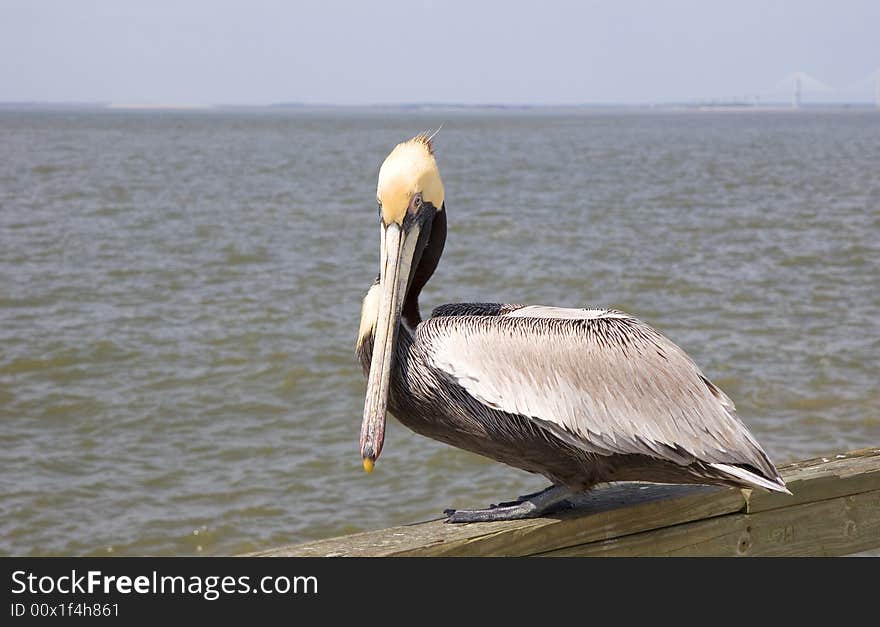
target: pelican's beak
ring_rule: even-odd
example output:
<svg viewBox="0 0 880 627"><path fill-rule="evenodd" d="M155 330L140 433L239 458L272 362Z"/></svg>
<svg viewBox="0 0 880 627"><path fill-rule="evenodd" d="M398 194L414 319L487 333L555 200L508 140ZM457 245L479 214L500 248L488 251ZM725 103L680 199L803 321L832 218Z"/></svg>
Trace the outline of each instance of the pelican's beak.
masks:
<svg viewBox="0 0 880 627"><path fill-rule="evenodd" d="M374 344L368 379L360 441L360 445L364 468L368 473L372 471L375 462L381 453L384 437L392 360L403 305L420 229L418 224L412 222L406 230L394 221L386 226L383 222L381 229L380 278L380 299L378 317L374 335Z"/></svg>

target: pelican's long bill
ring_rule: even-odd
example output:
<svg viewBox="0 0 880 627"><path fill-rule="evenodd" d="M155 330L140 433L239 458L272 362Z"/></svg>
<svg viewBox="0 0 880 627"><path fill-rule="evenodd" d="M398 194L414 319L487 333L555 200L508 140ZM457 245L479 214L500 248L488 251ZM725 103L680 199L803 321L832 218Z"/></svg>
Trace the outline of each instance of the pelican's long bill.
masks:
<svg viewBox="0 0 880 627"><path fill-rule="evenodd" d="M380 298L378 316L374 336L374 345L368 378L365 404L360 439L361 453L365 470L371 472L375 461L381 453L384 437L392 361L403 304L420 229L418 224L412 222L406 230L395 221L387 225L382 223L380 263Z"/></svg>

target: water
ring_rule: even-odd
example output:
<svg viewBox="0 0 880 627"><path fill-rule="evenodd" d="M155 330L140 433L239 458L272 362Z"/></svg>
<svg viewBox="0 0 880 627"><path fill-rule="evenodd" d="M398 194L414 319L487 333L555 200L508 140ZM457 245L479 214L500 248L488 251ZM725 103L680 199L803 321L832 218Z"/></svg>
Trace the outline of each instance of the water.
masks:
<svg viewBox="0 0 880 627"><path fill-rule="evenodd" d="M445 122L436 149L447 192L450 235L441 265L424 294L423 311L445 302L476 300L621 307L654 325L684 347L737 404L746 422L776 462L880 444L880 116L875 113L710 113L545 115L537 113L53 112L2 111L0 123L0 554L155 555L235 553L436 517L447 506L479 506L543 487L544 480L416 436L391 421L382 459L371 477L363 473L357 445L365 384L353 354L361 298L378 270L375 179L379 164L397 141Z"/></svg>

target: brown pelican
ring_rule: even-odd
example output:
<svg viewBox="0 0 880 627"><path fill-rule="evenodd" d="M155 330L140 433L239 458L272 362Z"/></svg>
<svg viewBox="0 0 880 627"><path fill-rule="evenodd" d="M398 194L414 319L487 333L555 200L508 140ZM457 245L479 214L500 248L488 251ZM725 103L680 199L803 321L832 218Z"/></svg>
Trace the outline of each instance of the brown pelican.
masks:
<svg viewBox="0 0 880 627"><path fill-rule="evenodd" d="M446 510L449 522L471 522L535 517L559 507L573 494L610 481L717 484L788 492L773 463L737 416L732 400L708 379L682 349L642 321L615 309L578 309L486 303L449 304L437 307L428 320L421 320L418 296L440 261L447 232L444 190L429 136L422 134L396 146L380 167L377 191L380 222L380 274L364 298L356 351L368 381L360 442L364 470L370 473L383 447L386 410L414 432L548 478L553 484L544 491L480 510Z"/></svg>

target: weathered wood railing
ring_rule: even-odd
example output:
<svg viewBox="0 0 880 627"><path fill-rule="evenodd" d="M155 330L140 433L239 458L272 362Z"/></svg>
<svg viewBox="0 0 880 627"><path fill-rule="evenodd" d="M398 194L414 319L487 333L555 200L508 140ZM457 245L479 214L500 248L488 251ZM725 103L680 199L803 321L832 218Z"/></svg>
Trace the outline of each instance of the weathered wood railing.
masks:
<svg viewBox="0 0 880 627"><path fill-rule="evenodd" d="M294 545L251 554L257 556L736 556L844 555L880 547L880 447L792 463L779 469L793 495L706 486L681 486L642 484L620 484L595 490L579 499L575 508L547 518L520 521L450 525L439 520Z"/></svg>

